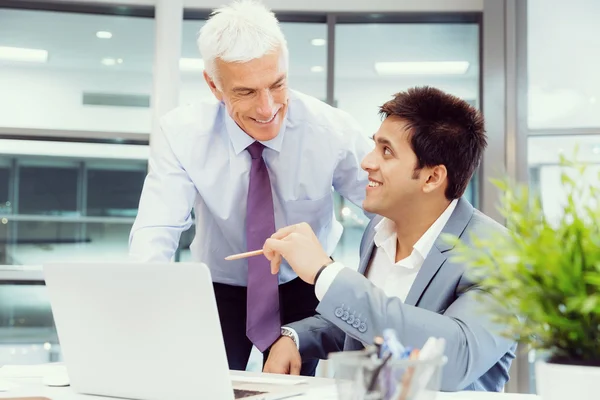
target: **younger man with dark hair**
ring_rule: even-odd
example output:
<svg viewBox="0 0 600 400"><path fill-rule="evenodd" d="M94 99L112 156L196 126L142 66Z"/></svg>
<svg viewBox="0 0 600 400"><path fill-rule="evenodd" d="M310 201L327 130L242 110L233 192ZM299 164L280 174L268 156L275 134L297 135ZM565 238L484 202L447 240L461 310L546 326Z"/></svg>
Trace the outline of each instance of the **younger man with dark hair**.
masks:
<svg viewBox="0 0 600 400"><path fill-rule="evenodd" d="M487 143L482 115L464 101L434 88L424 87L401 92L380 108L385 120L374 137L377 147L362 161L362 168L369 173L369 181L363 206L366 211L378 214L366 228L360 248L360 263L357 271L331 261L307 223L281 229L265 242L264 250L274 273L278 270L281 257L285 258L301 279L315 286L315 293L320 302L317 315L288 325L286 333L272 347L264 371L296 374L301 360L326 357L329 352L361 349L387 328L395 329L401 342L406 346L421 348L430 336L445 338L448 362L443 371L442 390L467 390L502 391L517 344L500 336L489 315L482 313L481 303L489 300L466 273L466 266L452 260L453 247L439 238L441 233L453 234L468 243L471 238L502 230L502 226L473 208L462 196L481 158Z"/></svg>

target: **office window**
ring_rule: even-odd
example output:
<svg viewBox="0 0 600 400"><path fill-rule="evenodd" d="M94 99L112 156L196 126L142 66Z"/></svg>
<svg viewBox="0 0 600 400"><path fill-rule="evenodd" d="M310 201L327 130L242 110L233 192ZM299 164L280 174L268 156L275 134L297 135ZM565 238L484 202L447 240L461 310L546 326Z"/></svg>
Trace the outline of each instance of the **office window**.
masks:
<svg viewBox="0 0 600 400"><path fill-rule="evenodd" d="M118 166L112 163L108 165L87 165L87 208L86 213L88 216L133 217L137 216L137 210L144 181L146 174L146 165L142 163L129 163Z"/></svg>
<svg viewBox="0 0 600 400"><path fill-rule="evenodd" d="M149 104L152 87L152 71L154 40L154 20L150 18L110 15L99 15L31 10L0 9L0 110L0 127L111 132L149 133L151 121Z"/></svg>
<svg viewBox="0 0 600 400"><path fill-rule="evenodd" d="M327 26L323 23L302 23L282 22L281 27L287 41L290 55L289 76L289 87L318 98L326 101L326 73L327 67L326 44ZM183 24L183 40L181 71L182 69L182 82L180 94L180 104L192 103L201 100L207 100L214 101L214 97L208 88L202 75L202 66L200 53L196 43L198 32L205 22L200 20L186 20Z"/></svg>
<svg viewBox="0 0 600 400"><path fill-rule="evenodd" d="M129 221L124 221L121 223L88 223L84 224L86 241L76 255L78 259L90 261L98 261L115 262L127 260L128 254L128 240L133 220Z"/></svg>
<svg viewBox="0 0 600 400"><path fill-rule="evenodd" d="M527 35L528 91L529 100L528 123L530 129L595 128L600 127L600 78L597 67L600 61L600 26L597 22L600 14L600 2L593 0L575 0L571 1L553 0L528 0L528 31Z"/></svg>
<svg viewBox="0 0 600 400"><path fill-rule="evenodd" d="M9 246L8 252L8 256L12 264L21 265L41 265L47 262L58 261L68 261L74 254L70 251L86 241L82 235L80 225L75 223L67 222L41 221L19 221L9 220L9 224L15 225L16 229L16 235L9 238L9 243L12 239L14 246Z"/></svg>
<svg viewBox="0 0 600 400"><path fill-rule="evenodd" d="M132 223L131 221L98 223L42 221L9 221L9 224L16 224L16 238L8 237L5 242L9 243L14 240L15 246L7 246L7 254L10 264L25 265L40 265L50 262L115 262L127 260L128 251L128 238Z"/></svg>
<svg viewBox="0 0 600 400"><path fill-rule="evenodd" d="M574 178L580 178L573 169L566 170L559 165L559 156L563 155L572 160L575 152L575 146L579 146L577 160L590 164L583 178L584 184L597 184L600 171L600 133L596 135L577 136L573 135L555 136L550 137L544 136L530 136L528 140L528 156L530 187L540 195L544 212L548 220L555 221L560 217L562 208L565 204L567 195L561 182L561 173L566 171ZM577 204L583 208L586 204Z"/></svg>
<svg viewBox="0 0 600 400"><path fill-rule="evenodd" d="M23 328L37 327L46 328L51 328L54 326L51 314L47 313L50 309L50 305L45 301L46 297L45 288L41 285L28 285L22 288L17 285L0 284L0 327Z"/></svg>
<svg viewBox="0 0 600 400"><path fill-rule="evenodd" d="M340 24L336 26L335 69L335 98L338 107L351 113L359 121L368 136L378 129L381 122L377 108L397 93L410 87L427 85L433 86L458 96L477 106L479 105L479 28L477 24L432 24L417 23L413 24Z"/></svg>
<svg viewBox="0 0 600 400"><path fill-rule="evenodd" d="M4 159L0 157L0 214L6 214L11 212L10 191L9 192L10 178L11 169L10 167L10 163L8 159Z"/></svg>
<svg viewBox="0 0 600 400"><path fill-rule="evenodd" d="M0 281L0 364L35 364L59 361L59 351L57 334L54 324L46 287L40 283L22 284L13 284Z"/></svg>
<svg viewBox="0 0 600 400"><path fill-rule="evenodd" d="M290 54L289 79L290 88L300 91L325 101L326 99L326 89L327 49L326 45L327 39L327 28L326 24L316 23L291 23L282 23L281 27L287 41Z"/></svg>
<svg viewBox="0 0 600 400"><path fill-rule="evenodd" d="M433 86L466 100L479 109L479 26L475 23L452 24L448 23L341 23L336 26L335 62L335 101L337 106L355 117L366 135L370 136L377 131L382 121L378 113L379 107L396 93L414 86ZM334 256L354 267L358 265L359 244L368 220L360 208L342 199L339 217L345 228L343 236ZM464 195L470 202L477 205L475 178Z"/></svg>
<svg viewBox="0 0 600 400"><path fill-rule="evenodd" d="M9 244L8 240L9 234L9 220L4 217L0 219L0 265L10 264L8 257L8 252Z"/></svg>
<svg viewBox="0 0 600 400"><path fill-rule="evenodd" d="M78 188L77 183L79 171L77 163L73 162L62 162L58 161L48 162L40 162L24 163L19 169L19 214L71 215L76 215L78 210Z"/></svg>
<svg viewBox="0 0 600 400"><path fill-rule="evenodd" d="M16 200L11 206L13 210L0 214L1 231L0 240L0 264L39 265L48 262L79 261L83 262L116 261L127 260L129 234L136 215L142 186L146 175L146 162L143 158L143 146L134 146L123 149L132 159L108 158L118 156L119 146L104 148L105 145L77 143L78 153L92 155L94 159L88 160L72 158L67 145L63 155L50 157L15 154L13 158L0 158L1 165L8 165L17 161L16 171L8 170L9 181L15 182ZM21 144L24 153L29 147L25 144ZM53 147L50 153L59 151ZM46 147L51 147L52 142L48 142Z"/></svg>

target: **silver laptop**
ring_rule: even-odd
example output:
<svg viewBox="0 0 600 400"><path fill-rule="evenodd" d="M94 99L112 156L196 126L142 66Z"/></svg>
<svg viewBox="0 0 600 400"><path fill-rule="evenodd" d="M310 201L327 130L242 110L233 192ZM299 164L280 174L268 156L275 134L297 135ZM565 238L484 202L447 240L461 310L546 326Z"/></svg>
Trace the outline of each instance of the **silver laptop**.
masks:
<svg viewBox="0 0 600 400"><path fill-rule="evenodd" d="M71 387L77 392L81 393L142 400L190 400L194 399L229 400L240 398L253 399L278 399L302 393L304 385L273 385L267 390L241 390L236 388L229 372L210 272L205 264L163 263L67 264L44 264L44 272L54 318Z"/></svg>

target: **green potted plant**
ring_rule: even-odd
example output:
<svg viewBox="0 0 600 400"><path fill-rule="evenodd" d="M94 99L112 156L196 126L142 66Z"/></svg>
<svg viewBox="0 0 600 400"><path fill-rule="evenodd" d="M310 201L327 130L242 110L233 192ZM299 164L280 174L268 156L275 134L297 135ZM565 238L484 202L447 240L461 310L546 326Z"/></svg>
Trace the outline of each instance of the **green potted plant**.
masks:
<svg viewBox="0 0 600 400"><path fill-rule="evenodd" d="M495 301L483 311L491 313L503 329L503 334L545 355L543 360L536 363L536 390L543 400L590 400L600 398L600 173L594 174L591 184L582 179L588 170L588 166L561 159L561 184L566 199L561 205L559 218L550 219L544 214L540 197L525 186L506 180L493 182L502 191L500 209L509 232L485 237L473 237L469 246L454 237L445 237L455 243L458 259L470 266L469 272L479 280L484 291L490 293Z"/></svg>

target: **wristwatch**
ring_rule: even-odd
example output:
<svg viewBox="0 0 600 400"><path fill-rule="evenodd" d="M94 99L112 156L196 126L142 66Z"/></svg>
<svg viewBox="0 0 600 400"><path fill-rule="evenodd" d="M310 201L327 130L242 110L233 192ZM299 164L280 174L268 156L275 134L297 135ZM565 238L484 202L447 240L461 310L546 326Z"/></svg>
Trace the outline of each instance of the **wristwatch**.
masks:
<svg viewBox="0 0 600 400"><path fill-rule="evenodd" d="M286 336L292 339L296 346L298 346L295 336L292 331L286 328L282 327L281 330L281 334L282 336Z"/></svg>

